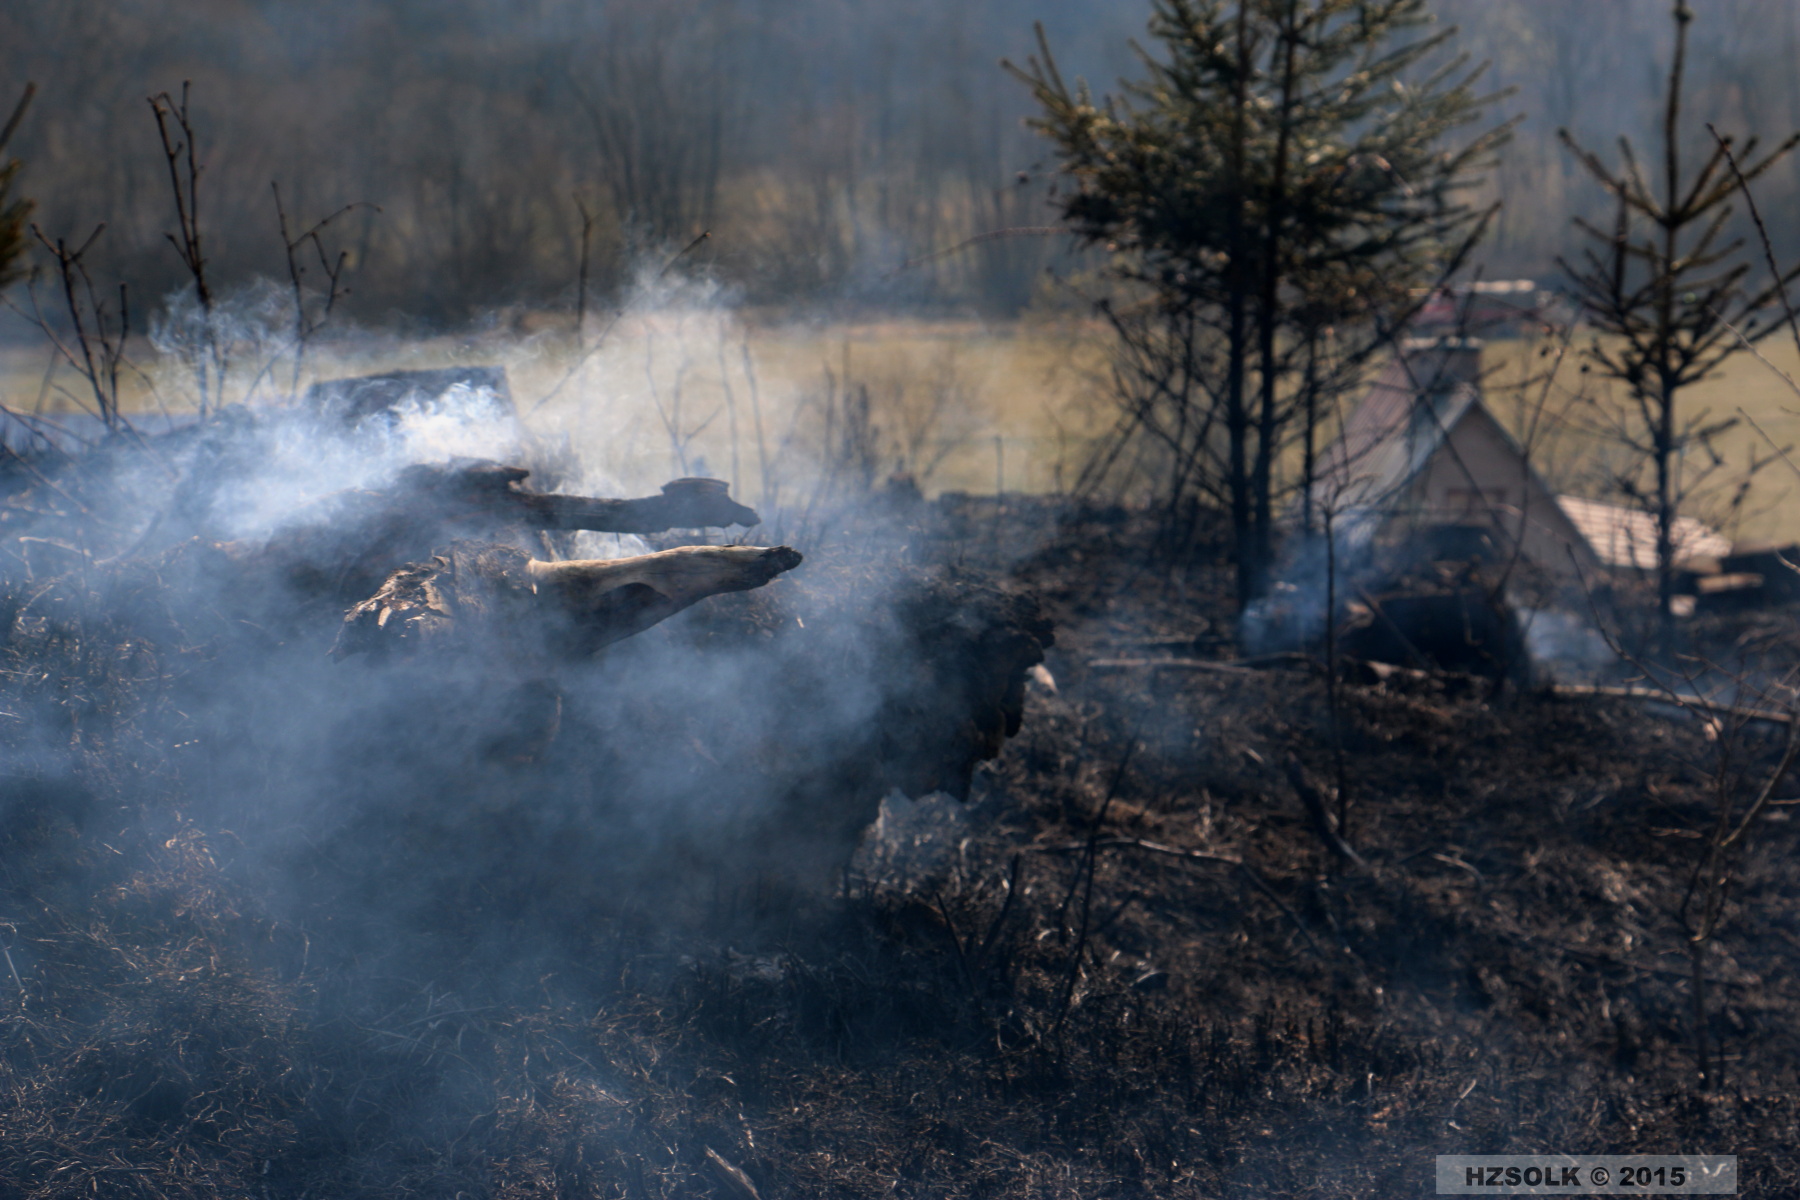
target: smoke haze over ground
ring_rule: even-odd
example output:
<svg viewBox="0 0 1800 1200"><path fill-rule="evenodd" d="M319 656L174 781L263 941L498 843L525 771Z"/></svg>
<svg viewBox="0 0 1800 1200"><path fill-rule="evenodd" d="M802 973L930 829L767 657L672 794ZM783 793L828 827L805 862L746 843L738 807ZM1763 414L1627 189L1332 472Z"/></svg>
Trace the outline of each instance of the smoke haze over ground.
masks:
<svg viewBox="0 0 1800 1200"><path fill-rule="evenodd" d="M42 344L69 322L0 316L0 1200L209 1197L1082 1200L1411 1195L1439 1152L1739 1153L1753 1195L1800 1190L1800 888L1794 884L1797 604L1698 610L1653 674L1624 657L1639 630L1563 603L1536 613L1443 556L1336 557L1297 534L1281 585L1241 610L1219 496L1161 493L1168 457L1121 441L1116 484L1092 484L1089 469L1122 411L1090 256L1052 235L1047 149L1022 125L1031 97L997 62L1032 54L1037 20L1069 73L1111 90L1148 11L1102 0L627 0L14 3L0 2L0 83L41 88L10 154L51 237L108 226L89 260L105 303L128 281L134 326L114 413ZM1525 120L1487 187L1506 202L1479 269L1546 276L1599 198L1553 140L1561 125L1595 146L1646 135L1669 48L1667 6L1618 0L1442 0L1436 10ZM1800 8L1771 0L1714 0L1692 43L1692 111L1774 135L1800 121ZM192 82L214 300L209 313L169 247L169 184L145 96ZM1488 403L1526 411L1563 334L1538 330L1489 345ZM1555 488L1597 489L1610 469L1570 421L1533 448ZM1728 815L1760 795L1717 890L1717 927L1694 937L1695 888ZM357 201L322 233L294 310L269 183L302 226ZM1410 571L1442 636L1407 638L1372 593ZM349 377L417 370L435 380L352 420ZM1758 182L1778 251L1800 243L1787 165ZM1499 652L1502 640L1615 687L1571 694ZM1720 501L1733 526L1789 529L1776 490ZM1643 580L1619 575L1617 611L1644 622ZM1556 414L1588 400L1571 353ZM1767 410L1792 399L1759 363ZM320 274L343 252L347 299Z"/></svg>

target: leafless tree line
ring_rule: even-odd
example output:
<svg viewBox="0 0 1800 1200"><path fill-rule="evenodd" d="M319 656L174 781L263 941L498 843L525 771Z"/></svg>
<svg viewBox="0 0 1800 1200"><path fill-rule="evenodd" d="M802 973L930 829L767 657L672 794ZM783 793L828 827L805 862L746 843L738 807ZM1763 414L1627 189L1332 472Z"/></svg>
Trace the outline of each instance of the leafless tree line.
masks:
<svg viewBox="0 0 1800 1200"><path fill-rule="evenodd" d="M0 14L0 60L7 78L40 82L41 99L15 141L30 194L65 236L108 223L98 254L146 300L186 281L167 251L163 163L143 128L143 98L190 80L204 126L214 268L220 284L283 273L281 249L268 232L268 182L280 180L293 212L327 212L354 198L383 206L350 215L342 225L356 317L460 318L505 304L568 300L584 226L575 198L590 207L594 289L617 289L637 248L712 230L712 265L765 302L853 292L881 302L952 302L1011 312L1027 301L1056 242L1046 238L994 238L938 258L931 252L997 229L1045 224L1038 149L1018 126L1030 100L994 63L1029 48L1031 21L1044 19L1070 70L1106 88L1131 67L1125 46L1148 12L1099 0L931 0L891 11L813 0L781 6L756 0L686 0L596 5L554 0L519 6L464 0L418 9L328 3L257 8L162 0L124 10L74 5L15 5ZM1662 11L1619 0L1550 8L1524 0L1440 0L1439 15L1492 62L1495 87L1515 86L1523 124L1492 183L1496 194L1536 198L1501 211L1487 255L1494 271L1543 272L1566 243L1565 213L1593 209L1596 190L1552 137L1563 126L1593 145L1643 124L1670 48ZM1694 104L1725 124L1772 128L1800 124L1800 90L1787 67L1800 47L1800 16L1778 0L1719 0L1691 47ZM1786 213L1800 174L1785 168L1762 182L1771 214ZM1785 256L1794 234L1778 219L1771 233Z"/></svg>
<svg viewBox="0 0 1800 1200"><path fill-rule="evenodd" d="M977 241L954 255L933 253L991 230L1044 222L1038 150L1018 124L1029 101L995 66L1046 9L1082 43L1121 48L1141 19L1086 0L996 0L974 8L937 0L890 13L862 12L824 0L777 6L754 0L646 0L601 6L550 0L521 7L469 0L413 10L339 3L260 9L157 1L124 13L72 6L15 6L0 15L0 60L7 78L39 81L39 103L13 145L49 233L109 227L95 254L140 297L159 298L192 280L168 252L167 168L143 99L192 83L211 278L218 288L283 274L282 244L273 236L268 187L278 181L289 213L318 214L366 200L335 227L355 289L346 311L360 320L461 320L506 306L569 305L586 238L590 305L628 285L634 264L711 230L704 265L761 303L846 295L876 301L1018 309L1059 243L1046 237Z"/></svg>

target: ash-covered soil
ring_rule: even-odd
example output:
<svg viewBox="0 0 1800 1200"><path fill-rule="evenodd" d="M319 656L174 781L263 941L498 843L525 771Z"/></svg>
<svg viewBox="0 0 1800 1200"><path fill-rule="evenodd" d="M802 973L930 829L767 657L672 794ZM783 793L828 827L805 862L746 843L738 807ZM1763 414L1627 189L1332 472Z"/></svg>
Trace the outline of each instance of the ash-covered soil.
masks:
<svg viewBox="0 0 1800 1200"><path fill-rule="evenodd" d="M0 721L11 764L0 827L0 1196L339 1197L1379 1197L1429 1194L1436 1153L1737 1153L1747 1196L1800 1192L1800 908L1794 808L1779 800L1747 835L1716 937L1703 951L1708 1087L1698 1083L1696 1007L1683 906L1720 788L1756 788L1780 754L1784 732L1766 723L1717 726L1628 699L1554 697L1443 677L1344 683L1334 722L1322 672L1300 657L1251 670L1099 668L1095 659L1237 658L1228 571L1204 544L1178 568L1153 555L1150 519L1116 509L1075 515L1018 501L999 525L976 510L939 512L909 553L975 568L1033 544L1004 568L1057 619L1051 688L1033 685L1022 731L978 776L969 802L889 803L882 831L829 893L737 886L675 919L622 893L544 845L545 882L527 906L462 893L440 916L414 913L412 953L338 933L363 915L310 903L304 871L261 872L216 798L185 794L184 753L147 714L204 648L107 637L100 613L74 641L45 624L8 627ZM440 834L431 871L490 878L483 856L530 854L529 831L473 821ZM1357 866L1327 849L1295 781L1335 812L1341 779ZM1708 636L1784 654L1783 616L1765 614ZM417 871L420 848L362 845L359 870ZM700 651L732 627L695 611L670 623Z"/></svg>

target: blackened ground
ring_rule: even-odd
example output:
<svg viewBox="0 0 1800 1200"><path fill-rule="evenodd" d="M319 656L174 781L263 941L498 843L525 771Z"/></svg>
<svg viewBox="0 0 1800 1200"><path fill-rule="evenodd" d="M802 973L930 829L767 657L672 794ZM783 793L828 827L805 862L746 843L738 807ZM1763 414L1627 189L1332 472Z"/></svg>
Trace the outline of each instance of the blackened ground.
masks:
<svg viewBox="0 0 1800 1200"><path fill-rule="evenodd" d="M1714 950L1707 1027L1723 1077L1705 1093L1695 1085L1694 1020L1679 910L1705 825L1717 747L1702 725L1624 701L1560 700L1432 681L1346 686L1335 732L1320 676L1303 664L1252 671L1094 670L1094 658L1236 657L1227 571L1208 554L1178 569L1149 558L1149 522L1125 510L1058 516L1018 500L1006 512L925 526L915 554L974 566L1046 534L1037 553L1005 563L1058 620L1054 691L1028 693L1022 731L978 777L951 847L914 872L844 880L833 896L720 896L718 933L661 927L644 912L561 930L534 962L520 958L557 902L484 916L475 883L409 956L336 941L329 923L297 927L289 899L261 893L228 834L193 815L179 749L150 740L146 718L186 651L107 636L101 617L15 626L5 649L5 714L55 712L54 722L3 726L15 774L0 818L0 1196L734 1196L707 1152L740 1168L765 1197L1375 1197L1428 1194L1434 1154L1460 1152L1715 1152L1741 1155L1747 1196L1800 1191L1800 883L1792 866L1800 835L1784 804L1753 834ZM1360 871L1335 868L1288 781L1288 754L1321 789L1337 780L1340 742ZM1765 616L1706 636L1771 657L1793 653L1782 620ZM480 857L499 840L556 836L514 826L468 831L443 853ZM1779 749L1756 726L1730 742L1749 780ZM669 635L704 646L720 629L681 617ZM360 848L368 870L412 860L374 844Z"/></svg>

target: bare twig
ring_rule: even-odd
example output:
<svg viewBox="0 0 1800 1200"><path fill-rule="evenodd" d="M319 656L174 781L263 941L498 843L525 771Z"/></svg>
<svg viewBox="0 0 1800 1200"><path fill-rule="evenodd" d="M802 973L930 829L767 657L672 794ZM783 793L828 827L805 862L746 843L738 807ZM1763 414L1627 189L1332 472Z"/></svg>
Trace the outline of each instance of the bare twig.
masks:
<svg viewBox="0 0 1800 1200"><path fill-rule="evenodd" d="M64 361L87 382L99 418L110 433L126 426L119 404L119 377L130 329L127 287L120 283L116 329L104 301L99 298L83 259L107 227L101 223L78 248L71 249L61 237L52 242L33 224L33 235L53 257L74 343L64 342L38 306L35 287L30 289L35 322Z"/></svg>
<svg viewBox="0 0 1800 1200"><path fill-rule="evenodd" d="M1795 464L1789 453L1789 448L1784 448L1771 437L1743 408L1739 407L1737 411L1746 421L1771 447L1775 453L1796 476L1800 478L1800 467Z"/></svg>
<svg viewBox="0 0 1800 1200"><path fill-rule="evenodd" d="M988 231L968 238L953 245L916 258L909 259L883 277L883 281L890 280L912 269L925 265L974 246L997 240L1019 237L1038 237L1070 234L1070 230L1063 226L1022 226Z"/></svg>
<svg viewBox="0 0 1800 1200"><path fill-rule="evenodd" d="M591 238L595 221L578 192L571 196L581 218L581 227L578 266L575 327L577 351L581 351L584 345L586 313L588 296Z"/></svg>
<svg viewBox="0 0 1800 1200"><path fill-rule="evenodd" d="M199 412L202 418L223 399L223 387L229 365L228 350L220 336L203 242L198 185L204 170L197 158L197 140L190 110L191 81L183 81L179 104L166 91L148 97L161 141L177 217L177 232L165 234L192 279L203 325L198 345L189 347L186 355L197 379Z"/></svg>
<svg viewBox="0 0 1800 1200"><path fill-rule="evenodd" d="M1780 268L1766 227L1746 178L1730 145L1729 139L1721 136L1709 121L1705 127L1714 138L1746 203L1759 239L1766 263L1770 271L1775 290L1797 350L1800 350L1800 324L1787 293L1786 286L1790 273L1784 274Z"/></svg>
<svg viewBox="0 0 1800 1200"><path fill-rule="evenodd" d="M338 301L350 291L340 283L349 258L348 251L340 250L335 257L328 254L321 235L334 220L362 207L381 213L381 207L364 201L345 205L303 230L291 229L277 181L271 184L293 297L294 312L293 365L290 392L297 395L307 348L314 335L329 322ZM309 242L315 252L326 283L322 304L316 319L307 310L303 279L307 269L298 261L302 250Z"/></svg>
<svg viewBox="0 0 1800 1200"><path fill-rule="evenodd" d="M1134 728L1106 793L1092 820L1085 854L1076 874L1076 881L1080 881L1085 873L1079 930L1069 956L1056 1018L1052 1027L1053 1032L1060 1031L1072 1006L1074 989L1091 930L1092 905L1101 828L1122 784L1138 744L1139 729ZM1065 895L1058 919L1060 927L1076 885L1072 881L1069 893Z"/></svg>
<svg viewBox="0 0 1800 1200"><path fill-rule="evenodd" d="M1746 720L1787 726L1794 719L1790 713L1713 701L1697 696L1676 696L1664 687L1643 687L1624 685L1596 685L1556 684L1551 693L1558 696L1618 698L1647 700L1678 705L1692 716L1730 716Z"/></svg>
<svg viewBox="0 0 1800 1200"><path fill-rule="evenodd" d="M758 458L760 490L758 498L759 507L765 510L773 509L769 458L765 438L759 388L747 337L740 343L740 349L744 373L749 392L754 433L756 438Z"/></svg>
<svg viewBox="0 0 1800 1200"><path fill-rule="evenodd" d="M1238 663L1183 657L1164 658L1105 658L1090 660L1088 664L1090 669L1102 671L1143 669L1152 670L1186 670L1224 674L1257 674L1256 668Z"/></svg>
<svg viewBox="0 0 1800 1200"><path fill-rule="evenodd" d="M22 94L4 128L0 130L0 154L4 151L17 131L37 91L36 83L27 81Z"/></svg>
<svg viewBox="0 0 1800 1200"><path fill-rule="evenodd" d="M1297 758L1290 754L1286 766L1289 781L1305 807L1319 838L1332 853L1347 864L1360 868L1367 864L1343 838L1339 827L1334 824L1327 810L1323 796L1307 777Z"/></svg>
<svg viewBox="0 0 1800 1200"><path fill-rule="evenodd" d="M759 1193L751 1180L742 1170L729 1162L709 1147L705 1147L704 1154L706 1163L714 1176L725 1189L740 1200L760 1200Z"/></svg>

